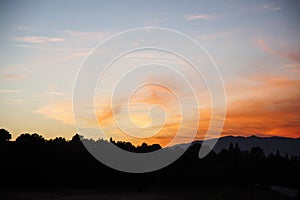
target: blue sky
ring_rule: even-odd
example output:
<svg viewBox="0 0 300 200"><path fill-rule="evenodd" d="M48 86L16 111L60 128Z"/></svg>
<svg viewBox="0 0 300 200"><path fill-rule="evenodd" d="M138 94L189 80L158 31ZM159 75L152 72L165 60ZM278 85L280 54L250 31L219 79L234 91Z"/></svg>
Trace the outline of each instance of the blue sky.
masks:
<svg viewBox="0 0 300 200"><path fill-rule="evenodd" d="M75 132L71 106L73 85L80 66L90 51L100 42L114 34L137 27L154 26L174 29L190 36L205 47L217 64L222 74L225 84L228 99L229 125L225 123L224 134L240 134L242 124L250 129L245 135L249 134L299 136L299 126L295 125L298 118L299 105L295 103L299 95L300 28L297 21L299 17L299 3L295 1L235 1L102 1L1 1L0 6L0 23L1 27L0 38L0 92L1 97L0 101L1 111L0 118L1 126L10 130L14 137L23 132L38 132L49 138L61 135L69 139ZM253 113L238 113L250 102L261 107ZM273 124L266 124L253 120L255 114L268 118ZM286 113L282 110L291 110L279 119L272 119L273 113ZM236 116L240 117L241 126L232 125ZM279 127L265 129L258 127L278 125ZM289 106L283 107L279 102L284 100ZM271 105L272 109L265 104L261 105L261 102L267 102ZM288 133L283 133L283 127L288 127ZM286 123L291 120L293 124Z"/></svg>

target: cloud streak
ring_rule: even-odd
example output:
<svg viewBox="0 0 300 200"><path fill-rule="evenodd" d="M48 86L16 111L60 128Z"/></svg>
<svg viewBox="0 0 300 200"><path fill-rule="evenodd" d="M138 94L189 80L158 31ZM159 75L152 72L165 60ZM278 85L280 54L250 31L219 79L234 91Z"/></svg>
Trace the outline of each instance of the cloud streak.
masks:
<svg viewBox="0 0 300 200"><path fill-rule="evenodd" d="M20 93L24 91L18 90L10 90L4 89L0 89L0 93Z"/></svg>
<svg viewBox="0 0 300 200"><path fill-rule="evenodd" d="M16 41L28 43L42 43L57 42L61 42L65 40L62 38L48 37L34 36L31 36L27 37L17 37L13 39Z"/></svg>
<svg viewBox="0 0 300 200"><path fill-rule="evenodd" d="M48 118L63 122L64 124L73 125L74 125L73 115L72 108L72 102L69 100L59 100L61 101L57 101L50 103L35 110L34 112L42 115Z"/></svg>
<svg viewBox="0 0 300 200"><path fill-rule="evenodd" d="M203 14L205 15L191 15L185 16L185 19L188 20L208 20L213 19L217 16L213 15L207 15Z"/></svg>
<svg viewBox="0 0 300 200"><path fill-rule="evenodd" d="M263 4L260 8L264 10L279 11L281 10L281 2L269 2L271 3Z"/></svg>
<svg viewBox="0 0 300 200"><path fill-rule="evenodd" d="M288 59L293 61L297 61L295 62L300 63L300 53L298 52L283 52L276 50L272 49L263 39L258 39L257 42L258 47L264 52L268 53L268 54L283 58Z"/></svg>

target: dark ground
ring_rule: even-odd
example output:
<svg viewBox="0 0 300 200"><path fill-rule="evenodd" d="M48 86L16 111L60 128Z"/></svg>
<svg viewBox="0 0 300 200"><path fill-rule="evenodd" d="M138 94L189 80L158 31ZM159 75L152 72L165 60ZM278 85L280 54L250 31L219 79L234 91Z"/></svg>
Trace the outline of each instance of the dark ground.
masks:
<svg viewBox="0 0 300 200"><path fill-rule="evenodd" d="M0 200L42 200L97 199L101 200L136 199L209 199L268 199L272 200L283 199L299 199L300 183L300 158L296 156L281 155L279 151L275 154L265 155L263 149L255 147L245 151L240 150L238 144L232 144L217 154L212 151L209 155L202 159L197 158L201 144L194 144L177 160L169 166L154 172L139 174L133 174L117 171L105 166L88 153L78 137L69 142L61 139L47 141L38 135L24 135L16 141L0 143ZM152 151L158 149L160 145L146 145L139 147L134 147L129 143L112 141L121 148L138 153ZM270 189L271 186L298 191L297 195L291 196L281 194ZM99 146L108 142L100 141ZM169 149L174 152L177 149Z"/></svg>
<svg viewBox="0 0 300 200"><path fill-rule="evenodd" d="M98 190L76 190L72 189L56 190L11 190L1 191L0 199L13 200L142 200L178 200L182 199L191 200L197 200L201 199L208 200L221 200L225 199L238 200L248 200L252 199L263 200L275 200L290 199L280 194L279 193L264 189L252 189L250 190L228 187L226 188L205 188L177 190L167 190L145 191L138 191L133 189L104 191Z"/></svg>

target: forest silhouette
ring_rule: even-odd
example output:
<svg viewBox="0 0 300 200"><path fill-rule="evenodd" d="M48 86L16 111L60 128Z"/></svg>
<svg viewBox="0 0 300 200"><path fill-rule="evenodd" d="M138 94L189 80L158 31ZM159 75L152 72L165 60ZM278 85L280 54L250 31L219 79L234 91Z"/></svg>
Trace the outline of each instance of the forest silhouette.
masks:
<svg viewBox="0 0 300 200"><path fill-rule="evenodd" d="M1 162L0 169L1 175L0 188L36 188L43 187L64 188L68 187L75 188L102 188L106 189L119 188L137 188L141 190L153 189L161 187L171 189L182 188L209 187L218 187L231 186L245 188L253 188L257 187L266 188L272 185L278 185L286 187L300 189L300 159L298 156L286 155L282 156L278 150L276 154L265 155L264 150L258 146L245 151L240 150L238 143L231 143L228 148L223 150L217 154L213 150L203 159L197 158L201 143L192 143L182 156L170 165L157 171L139 174L135 174L122 172L112 169L101 163L97 160L87 151L82 143L83 137L77 134L74 135L70 141L62 137L58 137L48 140L36 133L25 133L18 136L15 141L11 141L11 135L6 129L0 129L0 158ZM159 144L148 144L144 143L139 146L134 146L130 142L120 141L114 141L111 137L110 141L102 140L95 141L89 140L100 145L110 142L127 151L138 153L144 153L158 150L162 148ZM181 150L180 147L167 149L171 152Z"/></svg>

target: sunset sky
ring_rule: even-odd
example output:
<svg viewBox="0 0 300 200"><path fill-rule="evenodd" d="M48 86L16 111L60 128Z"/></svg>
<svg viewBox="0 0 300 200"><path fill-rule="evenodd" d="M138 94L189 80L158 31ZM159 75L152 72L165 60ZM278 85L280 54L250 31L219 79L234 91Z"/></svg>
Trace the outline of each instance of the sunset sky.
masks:
<svg viewBox="0 0 300 200"><path fill-rule="evenodd" d="M36 132L47 138L62 136L69 139L76 133L72 108L72 95L74 83L81 65L94 47L109 37L122 31L140 27L160 27L177 30L191 37L204 47L218 66L223 79L227 97L227 115L222 135L248 135L300 137L300 49L299 2L295 0L262 1L144 1L17 1L12 0L0 2L0 77L0 104L1 108L0 126L10 131L14 139L21 133ZM197 92L201 96L199 108L191 106L192 97L184 85L164 67L152 66L137 74L133 74L128 77L123 91L117 95L118 105L112 108L108 104L111 90L109 81L113 81L114 76L103 77L107 80L107 85L100 85L96 94L100 95L96 102L98 122L104 131L117 140L128 140L139 145L142 141L165 144L173 137L180 123L185 129L186 136L192 131L192 127L199 122L197 139L203 138L210 119L209 95L201 83ZM112 114L121 124L126 118L123 103L127 88L132 87L141 80L150 82L160 80L172 86L183 100L183 107L191 112L188 119L181 123L180 111L174 95L167 89L158 85L147 85L133 94L131 105L131 120L140 127L146 127L143 132L133 134L139 137L151 137L141 139L126 135L118 130L113 121ZM140 64L147 61L157 62L173 66L179 70L186 64L174 56L160 52L145 51L127 55L116 63L112 72L116 74L132 64ZM153 105L161 105L154 108L152 119L147 110ZM136 132L129 124L125 122L127 132ZM163 120L166 124L157 135L152 134L157 132ZM186 73L187 79L193 79L193 74ZM198 109L201 109L200 122L197 116ZM179 142L186 142L184 134ZM161 107L168 113L167 119ZM193 84L199 83L195 79ZM105 53L99 56L105 57Z"/></svg>

